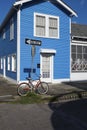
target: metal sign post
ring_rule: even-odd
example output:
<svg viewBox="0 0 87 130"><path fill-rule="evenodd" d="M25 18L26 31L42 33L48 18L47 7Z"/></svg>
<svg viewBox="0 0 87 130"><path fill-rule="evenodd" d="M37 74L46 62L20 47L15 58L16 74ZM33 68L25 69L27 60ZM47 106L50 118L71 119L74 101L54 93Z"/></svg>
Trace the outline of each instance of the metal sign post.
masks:
<svg viewBox="0 0 87 130"><path fill-rule="evenodd" d="M33 73L33 69L34 57L36 53L36 49L35 45L32 45L31 52L32 59L31 64L31 73Z"/></svg>

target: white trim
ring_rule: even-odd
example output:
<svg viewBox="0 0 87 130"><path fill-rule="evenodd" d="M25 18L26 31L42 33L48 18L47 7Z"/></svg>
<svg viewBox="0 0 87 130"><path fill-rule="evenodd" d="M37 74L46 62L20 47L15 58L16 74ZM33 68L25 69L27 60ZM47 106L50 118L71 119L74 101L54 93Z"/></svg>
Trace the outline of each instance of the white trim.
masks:
<svg viewBox="0 0 87 130"><path fill-rule="evenodd" d="M17 82L20 81L20 8L17 13Z"/></svg>
<svg viewBox="0 0 87 130"><path fill-rule="evenodd" d="M56 50L54 49L40 49L40 53L46 53L55 54L56 52Z"/></svg>
<svg viewBox="0 0 87 130"><path fill-rule="evenodd" d="M58 4L59 3L65 8L72 13L72 15L76 16L77 17L78 17L76 13L68 6L60 0L57 0Z"/></svg>
<svg viewBox="0 0 87 130"><path fill-rule="evenodd" d="M68 82L71 80L67 78L68 79L54 79L53 78L52 83L56 83L55 84L57 83Z"/></svg>
<svg viewBox="0 0 87 130"><path fill-rule="evenodd" d="M13 5L15 6L24 4L24 3L32 1L33 0L22 0L15 2Z"/></svg>
<svg viewBox="0 0 87 130"><path fill-rule="evenodd" d="M85 36L74 36L73 34L72 39L75 37L76 38L80 38L87 39L87 37Z"/></svg>
<svg viewBox="0 0 87 130"><path fill-rule="evenodd" d="M54 67L54 56L52 54L51 61L51 83L53 79Z"/></svg>
<svg viewBox="0 0 87 130"><path fill-rule="evenodd" d="M3 60L3 76L6 77L6 57L4 55Z"/></svg>
<svg viewBox="0 0 87 130"><path fill-rule="evenodd" d="M77 43L71 42L71 45L76 45L87 46L87 44L82 43L81 41L81 43L79 42L80 43L75 42Z"/></svg>
<svg viewBox="0 0 87 130"><path fill-rule="evenodd" d="M87 44L87 41L82 41L72 40L72 43L83 44Z"/></svg>
<svg viewBox="0 0 87 130"><path fill-rule="evenodd" d="M58 1L57 2L70 12L71 12L72 15L70 16L74 16L73 15L77 17L77 14L68 6L63 2L61 0L57 0L54 2ZM20 0L22 1L15 2L13 5L15 6L24 4L24 3L32 1L33 0ZM51 1L52 0L50 0L50 1Z"/></svg>
<svg viewBox="0 0 87 130"><path fill-rule="evenodd" d="M70 80L73 81L78 81L87 80L87 72L74 72L76 73L72 72L71 75L71 76Z"/></svg>

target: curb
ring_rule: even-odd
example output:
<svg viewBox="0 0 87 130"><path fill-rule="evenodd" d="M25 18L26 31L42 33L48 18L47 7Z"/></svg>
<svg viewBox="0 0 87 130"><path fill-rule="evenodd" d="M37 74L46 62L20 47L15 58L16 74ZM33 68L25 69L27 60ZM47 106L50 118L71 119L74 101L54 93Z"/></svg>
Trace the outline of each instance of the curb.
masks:
<svg viewBox="0 0 87 130"><path fill-rule="evenodd" d="M73 101L81 99L83 99L87 98L87 92L80 92L74 93L74 92L71 94L67 94L57 98L57 101L60 102L64 102Z"/></svg>
<svg viewBox="0 0 87 130"><path fill-rule="evenodd" d="M12 95L2 95L4 96L0 96L0 102L7 102L14 101L14 96Z"/></svg>
<svg viewBox="0 0 87 130"><path fill-rule="evenodd" d="M41 99L45 100L49 100L50 98L50 103L56 103L54 102L59 103L64 102L73 101L81 99L86 99L87 97L87 91L82 91L84 92L73 92L70 94L66 94L62 95L64 94L58 95L49 95L43 96L43 98Z"/></svg>

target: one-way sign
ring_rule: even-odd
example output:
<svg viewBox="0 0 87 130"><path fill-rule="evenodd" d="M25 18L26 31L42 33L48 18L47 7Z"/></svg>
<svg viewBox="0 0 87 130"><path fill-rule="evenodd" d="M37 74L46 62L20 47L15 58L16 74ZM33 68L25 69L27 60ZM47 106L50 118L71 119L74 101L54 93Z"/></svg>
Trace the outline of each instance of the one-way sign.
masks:
<svg viewBox="0 0 87 130"><path fill-rule="evenodd" d="M25 38L25 43L30 45L34 45L41 46L41 43L43 43L39 40L37 40Z"/></svg>

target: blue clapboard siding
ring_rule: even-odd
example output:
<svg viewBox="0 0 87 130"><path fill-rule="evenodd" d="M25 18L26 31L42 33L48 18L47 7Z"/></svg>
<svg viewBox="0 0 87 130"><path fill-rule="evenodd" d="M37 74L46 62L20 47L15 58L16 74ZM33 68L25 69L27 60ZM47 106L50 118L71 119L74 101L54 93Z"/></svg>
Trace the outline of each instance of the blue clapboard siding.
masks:
<svg viewBox="0 0 87 130"><path fill-rule="evenodd" d="M23 6L21 10L21 51L20 58L21 56L20 65L20 72L21 80L25 79L25 78L28 74L24 72L24 69L27 68L31 68L31 46L25 44L25 38L36 39L37 41L37 39L42 41L42 45L41 46L36 48L36 54L34 58L34 67L39 74L40 70L41 69L37 68L37 64L40 63L40 50L41 48L50 49L54 49L56 50L56 54L54 56L54 69L53 76L54 79L69 78L70 76L70 41L70 19L68 15L56 5L56 6L49 2L41 2L43 3L33 4L28 4L28 3ZM51 15L58 16L59 18L60 23L59 24L59 32L60 38L58 39L44 38L34 37L34 12L39 13Z"/></svg>
<svg viewBox="0 0 87 130"><path fill-rule="evenodd" d="M10 40L10 18L9 20L5 26L4 29L5 27L6 39L3 39L2 36L2 32L0 35L0 58L1 58L5 57L6 59L6 76L16 80L17 78L16 74L17 76L16 72L12 72L12 67L9 72L7 69L7 58L8 56L12 56L12 54L16 54L17 52L17 15L15 14L12 16L14 20L14 39L12 40ZM0 70L0 73L3 74L3 70L4 69ZM11 61L12 63L12 60Z"/></svg>

